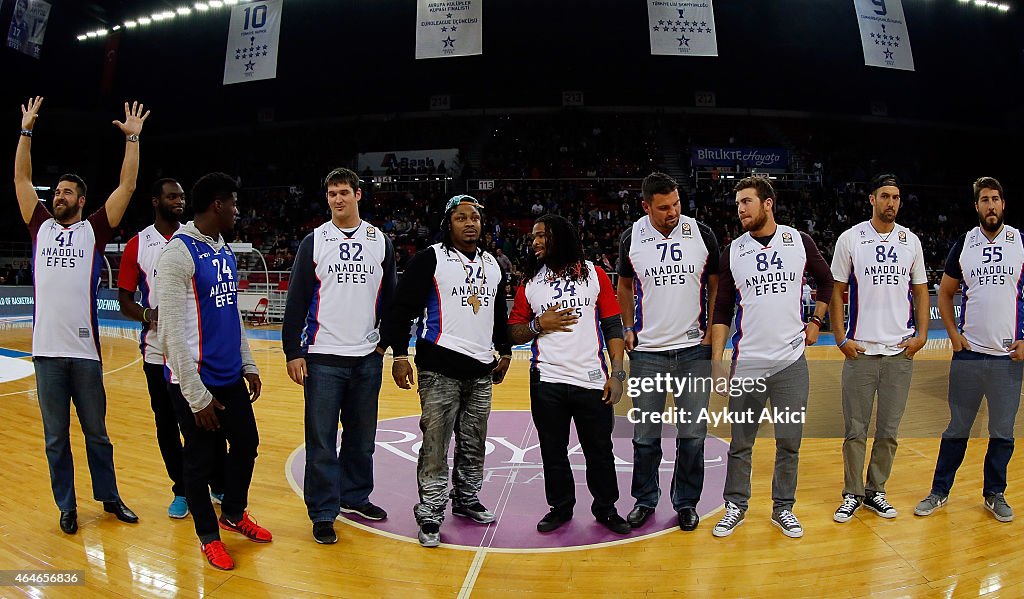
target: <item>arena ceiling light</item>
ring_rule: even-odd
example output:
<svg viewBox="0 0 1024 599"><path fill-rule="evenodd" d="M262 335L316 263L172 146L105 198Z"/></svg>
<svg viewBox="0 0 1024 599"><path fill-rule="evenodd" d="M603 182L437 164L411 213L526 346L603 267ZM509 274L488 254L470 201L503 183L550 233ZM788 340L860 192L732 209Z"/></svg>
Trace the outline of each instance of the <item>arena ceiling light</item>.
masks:
<svg viewBox="0 0 1024 599"><path fill-rule="evenodd" d="M187 17L192 15L193 11L200 13L205 13L210 11L251 1L252 0L203 0L194 3L192 7L181 6L173 10L163 10L149 15L126 20L122 23L114 25L111 31L118 31L122 29L133 29L140 26L147 26L155 22L171 21L177 17ZM80 41L86 41L90 39L94 39L108 35L109 31L104 29L93 32L85 32L75 37Z"/></svg>

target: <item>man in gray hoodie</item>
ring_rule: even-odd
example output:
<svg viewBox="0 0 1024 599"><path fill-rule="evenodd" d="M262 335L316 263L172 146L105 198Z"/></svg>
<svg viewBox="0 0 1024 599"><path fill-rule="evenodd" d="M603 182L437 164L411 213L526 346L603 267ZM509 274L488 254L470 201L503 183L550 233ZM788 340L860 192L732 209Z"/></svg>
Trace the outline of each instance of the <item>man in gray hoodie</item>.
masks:
<svg viewBox="0 0 1024 599"><path fill-rule="evenodd" d="M216 569L230 570L235 566L220 538L218 527L243 534L254 542L270 542L273 535L250 518L245 509L259 441L252 403L260 396L261 380L248 345L237 300L237 268L234 254L221 235L232 230L237 216L237 183L225 173L211 173L196 181L190 196L196 219L180 228L167 244L157 264L158 294L162 325L157 331L165 351L169 390L184 440L184 475L188 505L206 558ZM230 446L226 464L222 513L218 521L206 486L226 436Z"/></svg>

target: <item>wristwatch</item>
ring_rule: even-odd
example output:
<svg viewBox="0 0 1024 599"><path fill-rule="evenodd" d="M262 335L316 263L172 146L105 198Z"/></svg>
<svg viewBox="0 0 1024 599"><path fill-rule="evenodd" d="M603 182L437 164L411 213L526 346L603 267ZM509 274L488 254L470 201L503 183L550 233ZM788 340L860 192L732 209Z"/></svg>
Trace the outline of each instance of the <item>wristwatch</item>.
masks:
<svg viewBox="0 0 1024 599"><path fill-rule="evenodd" d="M611 376L621 381L625 381L627 376L626 371L621 370L611 372Z"/></svg>
<svg viewBox="0 0 1024 599"><path fill-rule="evenodd" d="M140 137L136 134L131 134L126 136L126 141L129 142L138 142Z"/></svg>

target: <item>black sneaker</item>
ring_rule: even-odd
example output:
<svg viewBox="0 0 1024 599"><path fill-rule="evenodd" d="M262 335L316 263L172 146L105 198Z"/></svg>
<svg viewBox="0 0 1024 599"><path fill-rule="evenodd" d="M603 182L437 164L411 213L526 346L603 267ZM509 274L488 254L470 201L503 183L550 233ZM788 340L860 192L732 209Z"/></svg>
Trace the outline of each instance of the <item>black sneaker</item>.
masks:
<svg viewBox="0 0 1024 599"><path fill-rule="evenodd" d="M833 518L835 522L843 523L847 522L852 518L854 514L862 505L861 500L852 494L844 494L842 504L838 507L834 513Z"/></svg>
<svg viewBox="0 0 1024 599"><path fill-rule="evenodd" d="M572 519L572 514L566 515L551 510L537 523L537 530L542 533L551 532L559 528L571 519Z"/></svg>
<svg viewBox="0 0 1024 599"><path fill-rule="evenodd" d="M878 516L889 519L895 518L898 514L897 510L887 501L886 496L884 492L877 492L879 493L868 494L864 501L864 507L875 512Z"/></svg>
<svg viewBox="0 0 1024 599"><path fill-rule="evenodd" d="M332 521L319 521L313 523L312 532L315 541L320 544L335 544L338 540Z"/></svg>
<svg viewBox="0 0 1024 599"><path fill-rule="evenodd" d="M494 522L496 516L478 501L468 505L453 505L452 511L453 515L468 518L477 523L482 524L488 524Z"/></svg>
<svg viewBox="0 0 1024 599"><path fill-rule="evenodd" d="M386 511L379 507L369 502L358 506L353 506L342 504L339 508L341 512L346 513L356 514L367 520L378 521L386 519L387 515Z"/></svg>
<svg viewBox="0 0 1024 599"><path fill-rule="evenodd" d="M597 521L616 534L625 535L631 532L632 528L628 522L616 513L613 513L607 516L597 518Z"/></svg>

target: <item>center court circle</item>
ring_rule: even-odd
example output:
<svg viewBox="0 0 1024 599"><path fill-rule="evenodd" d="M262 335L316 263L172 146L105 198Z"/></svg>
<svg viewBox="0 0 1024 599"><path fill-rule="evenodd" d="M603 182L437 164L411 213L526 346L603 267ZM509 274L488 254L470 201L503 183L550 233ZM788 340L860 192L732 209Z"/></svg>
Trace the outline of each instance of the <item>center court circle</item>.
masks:
<svg viewBox="0 0 1024 599"><path fill-rule="evenodd" d="M630 541L678 528L677 518L670 501L669 494L675 448L674 429L666 425L662 443L665 457L660 468L662 496L656 511L643 527L628 536L616 535L595 521L590 512L591 497L585 484L585 463L574 428L569 439L570 461L575 476L577 501L574 519L555 532L543 534L536 531L536 524L548 510L537 433L529 411L493 411L489 419L484 481L479 499L497 515L494 523L484 527L452 515L450 504L441 531L445 546L471 550L486 549L512 551L549 550L583 548L613 542ZM345 514L343 521L386 536L416 542L417 527L411 510L417 500L416 463L421 440L418 415L378 421L374 456L375 486L371 499L389 512L385 521L373 522ZM710 435L705 442L705 483L697 513L703 518L721 507L726 471L728 443ZM632 426L624 416L617 416L613 441L619 491L618 512L624 517L633 507L630 486L632 471ZM285 473L301 498L304 481L305 446L299 446L289 458ZM453 444L449 449L449 467L453 458Z"/></svg>

